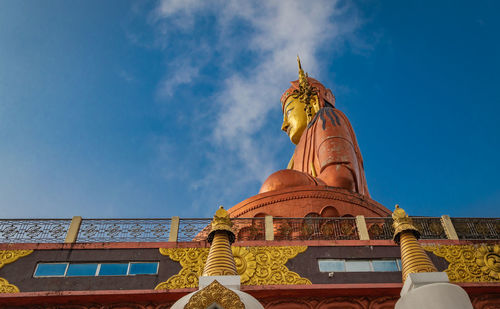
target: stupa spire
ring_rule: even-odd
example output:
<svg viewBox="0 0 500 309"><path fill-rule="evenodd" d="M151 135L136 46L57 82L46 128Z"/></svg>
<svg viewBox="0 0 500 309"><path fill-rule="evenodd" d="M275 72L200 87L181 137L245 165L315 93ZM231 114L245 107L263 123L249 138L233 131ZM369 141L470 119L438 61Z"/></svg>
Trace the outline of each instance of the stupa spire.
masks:
<svg viewBox="0 0 500 309"><path fill-rule="evenodd" d="M235 236L231 229L232 223L230 219L229 214L221 205L220 207L216 212L213 218L212 225L212 230L208 236L207 240L211 244L210 249L204 269L203 276L214 276L237 275L236 267L233 255L231 249L231 244L235 241Z"/></svg>
<svg viewBox="0 0 500 309"><path fill-rule="evenodd" d="M420 233L406 213L403 209L396 205L393 214L392 212L393 226L395 230L393 240L400 245L401 251L402 275L403 282L405 281L409 273L437 272L436 268L419 243L418 240Z"/></svg>

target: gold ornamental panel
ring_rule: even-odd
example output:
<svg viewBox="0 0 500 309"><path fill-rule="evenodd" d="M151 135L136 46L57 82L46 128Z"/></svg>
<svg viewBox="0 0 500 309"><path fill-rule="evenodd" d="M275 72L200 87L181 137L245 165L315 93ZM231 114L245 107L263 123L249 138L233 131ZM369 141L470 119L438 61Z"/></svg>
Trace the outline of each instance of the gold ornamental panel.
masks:
<svg viewBox="0 0 500 309"><path fill-rule="evenodd" d="M445 271L452 282L500 282L500 245L482 245L478 246L470 245L433 245L431 246L424 246L424 249L431 252L435 255L443 258L450 263Z"/></svg>
<svg viewBox="0 0 500 309"><path fill-rule="evenodd" d="M34 251L32 250L0 250L0 268L1 268L5 265L13 262L20 258L28 255L32 253Z"/></svg>
<svg viewBox="0 0 500 309"><path fill-rule="evenodd" d="M7 264L14 262L20 258L31 254L34 250L0 250L0 269ZM11 284L4 278L0 278L0 293L16 293L20 292L19 288L15 285Z"/></svg>
<svg viewBox="0 0 500 309"><path fill-rule="evenodd" d="M311 284L310 280L303 278L298 274L289 270L285 265L288 260L294 258L300 253L306 251L307 246L252 247L238 247L232 246L232 250L235 261L237 272L241 277L241 284L246 285L284 285ZM161 283L156 286L155 290L168 289L191 288L198 287L198 278L202 275L205 263L209 252L209 248L160 248L160 253L169 257L174 261L179 261L182 267L179 273L171 277L166 281Z"/></svg>
<svg viewBox="0 0 500 309"><path fill-rule="evenodd" d="M224 309L245 309L245 306L242 302L238 295L233 291L220 284L216 279L211 284L202 289L193 295L185 306L184 309L194 309L207 308L214 303L218 304Z"/></svg>
<svg viewBox="0 0 500 309"><path fill-rule="evenodd" d="M0 293L19 293L20 291L18 287L14 285L9 283L6 279L0 277Z"/></svg>

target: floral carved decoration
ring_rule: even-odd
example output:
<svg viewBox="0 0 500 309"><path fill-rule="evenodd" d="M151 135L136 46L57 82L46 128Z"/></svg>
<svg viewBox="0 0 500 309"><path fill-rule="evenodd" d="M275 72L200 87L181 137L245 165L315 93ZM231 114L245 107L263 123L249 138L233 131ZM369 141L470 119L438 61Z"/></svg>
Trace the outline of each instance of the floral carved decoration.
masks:
<svg viewBox="0 0 500 309"><path fill-rule="evenodd" d="M303 246L257 247L237 247L233 246L232 250L238 273L241 277L241 284L246 285L272 285L295 284L311 284L310 280L301 277L296 273L289 270L285 265L288 260L305 251L307 247ZM171 277L166 281L161 283L156 286L155 290L167 289L190 288L194 288L198 286L198 278L202 275L204 266L209 252L209 248L160 248L160 253L169 256L172 260L180 262L182 268L179 273Z"/></svg>
<svg viewBox="0 0 500 309"><path fill-rule="evenodd" d="M0 268L19 259L20 258L30 254L34 251L32 250L0 250ZM0 278L0 293L16 293L20 292L19 288L15 285L11 284L4 278Z"/></svg>
<svg viewBox="0 0 500 309"><path fill-rule="evenodd" d="M431 252L437 256L442 257L450 263L445 271L452 282L500 282L500 245L482 245L478 247L473 245L443 245L441 246L424 246L424 249Z"/></svg>
<svg viewBox="0 0 500 309"><path fill-rule="evenodd" d="M241 301L238 295L234 292L220 284L216 279L211 284L202 289L193 295L185 306L184 309L189 309L208 308L211 304L215 303L219 304L222 308L227 309L244 309L245 305Z"/></svg>

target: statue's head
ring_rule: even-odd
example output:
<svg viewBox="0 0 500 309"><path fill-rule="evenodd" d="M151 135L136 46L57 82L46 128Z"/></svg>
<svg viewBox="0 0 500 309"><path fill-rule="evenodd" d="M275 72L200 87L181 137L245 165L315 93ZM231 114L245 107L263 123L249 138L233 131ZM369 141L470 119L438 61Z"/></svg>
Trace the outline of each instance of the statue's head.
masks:
<svg viewBox="0 0 500 309"><path fill-rule="evenodd" d="M301 67L300 59L297 57L299 68L299 79L291 82L292 86L282 95L281 100L283 115L283 119L282 130L287 133L294 144L298 143L305 129L316 113L322 108L326 106L334 107L335 103L335 98L330 89L326 89L320 82L313 78L308 77L304 72Z"/></svg>

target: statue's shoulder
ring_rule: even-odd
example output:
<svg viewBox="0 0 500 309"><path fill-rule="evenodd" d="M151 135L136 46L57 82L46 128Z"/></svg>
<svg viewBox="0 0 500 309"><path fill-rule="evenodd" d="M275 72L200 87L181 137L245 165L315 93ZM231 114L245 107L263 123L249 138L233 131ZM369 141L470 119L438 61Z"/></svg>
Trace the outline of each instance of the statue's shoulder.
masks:
<svg viewBox="0 0 500 309"><path fill-rule="evenodd" d="M341 126L342 121L342 117L338 110L333 107L328 106L320 109L319 110L316 114L311 122L308 126L309 127L310 127L317 123L317 124L321 124L323 131L327 126L331 125L336 126Z"/></svg>

